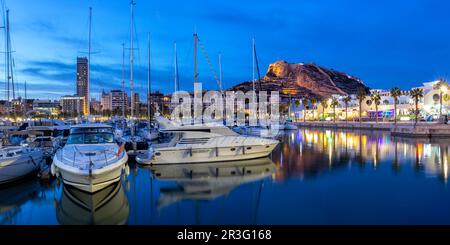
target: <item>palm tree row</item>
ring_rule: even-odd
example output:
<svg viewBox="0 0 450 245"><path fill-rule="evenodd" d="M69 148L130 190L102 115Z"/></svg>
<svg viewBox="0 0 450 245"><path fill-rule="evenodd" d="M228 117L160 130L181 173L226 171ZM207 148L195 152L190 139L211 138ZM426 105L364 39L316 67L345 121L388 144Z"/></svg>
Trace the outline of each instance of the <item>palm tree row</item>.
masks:
<svg viewBox="0 0 450 245"><path fill-rule="evenodd" d="M339 102L336 98L332 97L328 105L328 99L319 100L315 98L309 100L305 98L302 99L301 102L303 106L303 110L312 109L313 113L313 120L314 118L315 110L317 110L319 103L322 108L322 117L325 117L325 110L329 105L333 110L333 121L336 122L336 109L339 105ZM381 103L381 95L377 92L373 92L372 94L368 95L367 89L363 87L358 87L356 95L356 98L358 102L359 110L359 119L360 125L362 122L362 104L367 96L369 96L373 104L374 102L376 114L375 115L377 124L379 122L378 107ZM417 124L419 116L419 108L418 108L420 99L424 96L423 89L419 88L414 88L408 93L414 101L414 107L415 123ZM394 110L393 114L394 120L394 124L397 124L397 106L399 102L399 97L403 94L399 87L395 87L390 90L390 95L394 101ZM438 83L435 85L434 89L440 89L440 114L442 117L443 92L450 87L444 79L440 79ZM349 105L352 100L352 97L348 95L343 98L342 101L345 108L345 122L348 123L348 109ZM303 121L306 122L306 113L303 113ZM319 120L319 113L317 113L318 117L317 119ZM299 101L297 104L301 103Z"/></svg>

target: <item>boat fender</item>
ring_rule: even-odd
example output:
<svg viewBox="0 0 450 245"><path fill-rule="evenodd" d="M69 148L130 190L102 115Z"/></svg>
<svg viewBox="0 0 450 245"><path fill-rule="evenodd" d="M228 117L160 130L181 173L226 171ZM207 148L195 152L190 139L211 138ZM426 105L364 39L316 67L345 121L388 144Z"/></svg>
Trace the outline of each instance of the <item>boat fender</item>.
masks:
<svg viewBox="0 0 450 245"><path fill-rule="evenodd" d="M56 168L54 164L51 164L51 168L50 171L53 176L59 177L59 172L57 168Z"/></svg>
<svg viewBox="0 0 450 245"><path fill-rule="evenodd" d="M90 161L89 166L89 177L92 177L92 169L94 165L92 161Z"/></svg>
<svg viewBox="0 0 450 245"><path fill-rule="evenodd" d="M116 155L117 155L118 158L122 153L123 152L125 147L125 143L122 143L121 146L120 146L118 151Z"/></svg>

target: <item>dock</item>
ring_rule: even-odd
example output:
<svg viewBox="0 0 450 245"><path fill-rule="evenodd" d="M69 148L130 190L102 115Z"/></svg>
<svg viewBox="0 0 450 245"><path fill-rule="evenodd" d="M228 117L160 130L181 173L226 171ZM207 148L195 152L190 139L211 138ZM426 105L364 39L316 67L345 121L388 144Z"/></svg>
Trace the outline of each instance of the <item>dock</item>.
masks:
<svg viewBox="0 0 450 245"><path fill-rule="evenodd" d="M446 138L450 139L450 125L448 124L429 123L421 122L417 123L417 124L409 122L399 122L395 124L391 122L381 122L377 123L373 122L365 122L361 123L357 122L299 122L296 124L300 127L317 128L347 129L356 130L372 130L389 131L393 136L410 137L438 138Z"/></svg>

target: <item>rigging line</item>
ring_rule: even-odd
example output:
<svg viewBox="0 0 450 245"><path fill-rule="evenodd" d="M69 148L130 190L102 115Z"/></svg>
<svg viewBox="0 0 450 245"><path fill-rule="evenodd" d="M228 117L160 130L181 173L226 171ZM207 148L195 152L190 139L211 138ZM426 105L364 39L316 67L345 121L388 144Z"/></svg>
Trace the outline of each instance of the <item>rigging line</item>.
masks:
<svg viewBox="0 0 450 245"><path fill-rule="evenodd" d="M261 79L260 74L259 65L256 49L256 44L254 47L254 54L256 63L256 67L258 76L258 80L259 90L260 91L262 90Z"/></svg>
<svg viewBox="0 0 450 245"><path fill-rule="evenodd" d="M198 39L199 44L203 54L213 74L214 78L215 79L217 84L219 88L219 90L222 94L222 90L221 86L220 81L218 78L213 66L205 49L202 42Z"/></svg>

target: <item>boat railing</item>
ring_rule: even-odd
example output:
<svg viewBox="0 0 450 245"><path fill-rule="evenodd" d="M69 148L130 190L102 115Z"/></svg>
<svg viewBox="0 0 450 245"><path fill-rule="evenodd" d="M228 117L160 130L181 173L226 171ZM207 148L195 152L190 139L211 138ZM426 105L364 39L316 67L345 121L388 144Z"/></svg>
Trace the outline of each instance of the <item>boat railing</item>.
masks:
<svg viewBox="0 0 450 245"><path fill-rule="evenodd" d="M80 151L75 147L75 151L73 151L72 167L75 167L77 160L77 156L78 154L82 155ZM92 157L93 154L91 153L86 153L88 154L83 154L89 157L87 164L86 162L87 169L91 170L91 169L94 165L91 157ZM104 167L108 165L108 161L107 152L108 151L104 150L100 152L103 153L104 159L104 164L101 166ZM59 154L59 158L62 159L63 154L62 151L63 151L62 149L56 154ZM94 155L96 155L95 153Z"/></svg>

